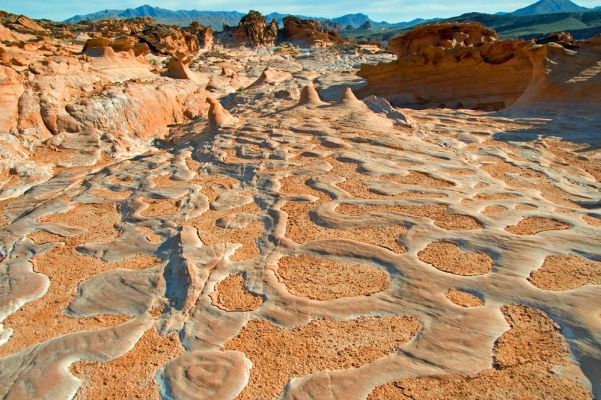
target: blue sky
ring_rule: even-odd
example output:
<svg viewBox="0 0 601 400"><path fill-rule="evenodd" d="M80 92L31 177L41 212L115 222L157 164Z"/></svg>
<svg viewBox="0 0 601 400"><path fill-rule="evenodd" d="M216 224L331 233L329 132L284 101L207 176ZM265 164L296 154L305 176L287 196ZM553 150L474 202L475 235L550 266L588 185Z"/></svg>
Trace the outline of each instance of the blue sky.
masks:
<svg viewBox="0 0 601 400"><path fill-rule="evenodd" d="M171 9L191 9L229 11L233 10L245 12L252 8L265 13L274 12L301 14L311 16L334 17L349 13L364 12L377 21L385 20L391 22L407 21L416 18L449 17L472 11L495 13L499 11L511 11L528 5L537 0L484 1L480 0L306 0L302 1L286 0L213 0L209 1L189 0L100 0L96 1L72 0L0 0L0 9L14 13L23 14L36 18L47 18L62 20L77 14L84 14L106 9L121 9L140 6L146 2L151 5ZM601 6L601 0L576 0L577 4L588 7Z"/></svg>

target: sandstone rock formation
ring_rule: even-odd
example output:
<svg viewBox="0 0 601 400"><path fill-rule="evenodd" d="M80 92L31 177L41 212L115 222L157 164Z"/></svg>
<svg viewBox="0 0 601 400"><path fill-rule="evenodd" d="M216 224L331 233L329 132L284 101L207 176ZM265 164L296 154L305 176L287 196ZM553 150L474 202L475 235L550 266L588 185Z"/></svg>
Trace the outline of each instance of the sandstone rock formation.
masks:
<svg viewBox="0 0 601 400"><path fill-rule="evenodd" d="M136 55L143 55L151 51L156 54L174 56L178 53L193 54L202 49L208 50L212 47L213 37L213 30L196 23L186 28L172 26L158 25L152 18L145 17L116 21L112 20L106 21L88 21L68 27L75 33L85 31L88 35L93 36L85 46L84 50L93 45L100 47L111 47L116 51L128 51L133 49Z"/></svg>
<svg viewBox="0 0 601 400"><path fill-rule="evenodd" d="M298 105L307 106L318 106L326 103L322 102L317 91L312 84L307 86L302 89L299 100Z"/></svg>
<svg viewBox="0 0 601 400"><path fill-rule="evenodd" d="M205 27L199 23L195 21L187 28L183 29L196 35L199 43L199 47L207 51L212 49L213 43L214 30L210 27Z"/></svg>
<svg viewBox="0 0 601 400"><path fill-rule="evenodd" d="M184 55L180 53L170 59L167 65L167 76L177 79L191 79L191 74L190 70L188 66L191 60Z"/></svg>
<svg viewBox="0 0 601 400"><path fill-rule="evenodd" d="M324 29L319 21L313 20L305 20L292 16L288 16L283 19L284 29L284 39L302 47L324 47L342 41L338 33L333 30Z"/></svg>
<svg viewBox="0 0 601 400"><path fill-rule="evenodd" d="M235 123L235 118L226 110L223 107L219 101L211 97L207 97L206 101L209 105L209 110L208 115L209 123L208 127L212 130L219 128L223 126L230 126Z"/></svg>
<svg viewBox="0 0 601 400"><path fill-rule="evenodd" d="M247 15L242 18L236 27L225 27L221 35L221 41L226 44L230 45L255 47L266 46L274 46L278 35L278 25L275 19L268 24L265 17L257 11L251 10Z"/></svg>
<svg viewBox="0 0 601 400"><path fill-rule="evenodd" d="M152 51L157 53L174 56L178 53L190 54L198 52L200 48L199 42L196 34L183 30L179 27L171 26L156 25L150 26L135 36L143 43L146 43Z"/></svg>
<svg viewBox="0 0 601 400"><path fill-rule="evenodd" d="M516 111L540 108L546 108L550 113L564 112L575 112L583 109L588 109L594 114L593 110L601 106L601 66L599 60L601 60L601 34L591 39L574 42L574 50L567 49L562 45L553 43L532 49L530 53L532 61L532 80L519 98L510 109Z"/></svg>
<svg viewBox="0 0 601 400"><path fill-rule="evenodd" d="M568 35L554 35L543 41L550 44L538 45L530 41L514 40L497 40L495 32L477 23L443 23L418 27L403 36L390 40L390 48L397 56L397 60L392 63L362 66L358 74L368 80L368 87L361 91L362 96L373 94L384 96L396 105L433 106L490 110L500 110L518 102L523 105L555 99L567 102L571 101L582 102L584 90L591 94L587 100L598 104L598 79L596 73L600 38L574 43ZM587 71L589 78L579 77L578 69ZM552 40L559 40L561 45L553 44Z"/></svg>
<svg viewBox="0 0 601 400"><path fill-rule="evenodd" d="M0 22L7 27L17 32L31 34L46 34L50 32L35 21L25 16L21 15L17 15L6 13L2 13L4 14L0 14Z"/></svg>
<svg viewBox="0 0 601 400"><path fill-rule="evenodd" d="M133 35L141 33L145 30L157 25L156 21L150 17L140 17L121 20L98 20L82 21L76 24L70 24L58 25L61 27L65 27L75 33L84 32L89 33L94 36L98 35L109 38L118 36L127 35L133 36Z"/></svg>
<svg viewBox="0 0 601 400"><path fill-rule="evenodd" d="M478 23L441 23L422 26L412 30L400 37L394 38L389 41L390 50L400 58L406 57L412 55L423 55L425 56L435 48L452 49L467 47L479 47L483 45L492 43L497 40L496 33L492 30Z"/></svg>
<svg viewBox="0 0 601 400"><path fill-rule="evenodd" d="M535 39L536 43L541 44L557 43L568 49L577 49L577 46L575 45L575 41L571 33L567 32L557 32L540 37Z"/></svg>
<svg viewBox="0 0 601 400"><path fill-rule="evenodd" d="M533 44L522 41L497 41L495 32L476 23L464 24L443 23L419 27L405 35L390 41L390 48L398 56L397 61L389 64L364 65L358 74L368 80L369 86L362 94L371 94L384 95L395 104L415 104L425 106L463 107L481 109L500 109L512 103L521 95L533 78L532 60L529 51Z"/></svg>
<svg viewBox="0 0 601 400"><path fill-rule="evenodd" d="M95 37L87 40L83 46L71 44L72 39L49 37L29 41L27 47L19 47L19 43L26 34L7 28L6 40L0 49L0 132L11 134L9 143L5 137L2 143L5 151L0 159L0 170L9 170L20 165L20 176L13 184L0 190L0 197L17 194L50 177L48 173L62 165L93 165L106 157L120 157L126 154L134 154L151 145L154 140L167 137L172 124L181 123L206 114L208 110L204 88L193 82L175 81L169 78L163 78L154 72L157 67L147 62L144 57L151 49L135 37L136 32L148 32L148 26L153 26L150 19L98 23L102 30L89 33ZM190 78L188 53L182 54L176 50L195 51L196 36L190 33L183 34L178 28L168 28L167 32L175 32L174 36L156 36L162 42L154 47L154 52L174 53L173 60L166 65L165 75L181 79ZM9 14L3 18L27 25L27 20ZM53 149L47 157L35 159L35 154ZM68 158L61 158L58 154L68 148L71 153ZM125 36L114 31L115 27L125 28ZM75 33L81 26L68 26ZM185 43L185 35L192 40Z"/></svg>

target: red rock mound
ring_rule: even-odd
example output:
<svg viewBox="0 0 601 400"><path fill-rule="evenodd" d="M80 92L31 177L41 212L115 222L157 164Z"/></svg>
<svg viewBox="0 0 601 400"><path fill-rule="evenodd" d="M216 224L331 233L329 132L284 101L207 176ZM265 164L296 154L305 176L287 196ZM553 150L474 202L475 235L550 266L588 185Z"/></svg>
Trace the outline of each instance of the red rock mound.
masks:
<svg viewBox="0 0 601 400"><path fill-rule="evenodd" d="M283 19L284 27L284 35L285 39L303 47L325 47L332 44L341 42L341 39L336 31L324 28L320 22L316 20L305 20L292 16L288 16Z"/></svg>

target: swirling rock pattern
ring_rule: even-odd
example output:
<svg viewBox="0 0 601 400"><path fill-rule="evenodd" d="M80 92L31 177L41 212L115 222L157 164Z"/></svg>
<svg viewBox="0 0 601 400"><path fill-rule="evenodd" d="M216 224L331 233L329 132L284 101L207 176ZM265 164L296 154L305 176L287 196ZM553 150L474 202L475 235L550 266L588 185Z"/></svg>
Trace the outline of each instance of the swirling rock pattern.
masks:
<svg viewBox="0 0 601 400"><path fill-rule="evenodd" d="M169 132L166 139L94 165L54 167L57 158L75 156L67 151L38 153L53 165L47 177L29 185L29 190L6 191L0 209L0 396L7 398L101 398L108 397L250 399L476 398L494 394L506 398L590 398L601 393L601 307L598 276L599 244L599 151L589 129L578 130L572 137L569 124L558 127L552 119L525 118L474 111L396 109L382 99L359 100L340 83L354 83L340 58L316 51L298 60L249 50L225 50L234 55L228 61L197 58L190 63L191 72L218 76L225 69L257 80L243 90L214 91L207 110L204 87L192 79L176 83L165 77L152 77L153 85L162 85L185 105L198 90L203 104L197 117L151 120ZM68 136L90 155L98 158L101 141L85 142L83 134ZM139 112L150 117L162 106L153 100ZM14 183L20 176L11 172L0 178ZM66 118L55 126L60 130L70 126ZM551 136L569 130L563 142ZM342 101L325 101L337 94Z"/></svg>

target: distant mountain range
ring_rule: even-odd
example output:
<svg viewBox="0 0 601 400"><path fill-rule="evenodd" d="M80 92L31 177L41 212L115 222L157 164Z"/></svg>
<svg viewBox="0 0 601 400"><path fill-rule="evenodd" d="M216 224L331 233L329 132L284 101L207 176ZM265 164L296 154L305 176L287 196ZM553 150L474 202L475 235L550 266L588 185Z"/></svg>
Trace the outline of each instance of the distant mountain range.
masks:
<svg viewBox="0 0 601 400"><path fill-rule="evenodd" d="M471 13L448 19L447 21L464 22L479 22L495 30L501 37L510 38L520 38L529 39L551 33L564 31L572 33L576 39L585 39L601 32L601 11L586 10L588 11L552 13L529 15L517 15L513 14L501 15L495 15L476 13Z"/></svg>
<svg viewBox="0 0 601 400"><path fill-rule="evenodd" d="M533 4L510 13L501 13L493 14L471 13L448 19L448 21L477 21L497 30L502 35L516 37L567 30L582 30L586 32L591 29L596 29L601 23L598 17L601 6L591 9L580 6L569 0L541 0ZM88 20L115 19L122 19L149 16L153 18L159 23L186 26L195 21L207 26L211 26L216 30L221 30L224 23L231 26L237 25L245 13L234 11L169 10L148 5L144 5L139 7L122 10L105 10L90 14L74 16L64 21L72 23ZM364 30L359 29L356 33L348 33L353 37L368 36L372 33L381 37L388 36L392 33L401 31L426 22L437 21L442 19L416 19L411 21L394 23L373 21L367 14L357 13L334 18L315 17L295 15L300 18L332 22L344 28L350 27L356 29L364 27L367 22L370 29ZM289 15L276 12L266 15L267 20L276 19L281 27L283 18Z"/></svg>
<svg viewBox="0 0 601 400"><path fill-rule="evenodd" d="M531 5L517 10L510 14L520 16L529 15L533 15L568 12L590 11L590 9L579 6L571 1L569 0L541 0Z"/></svg>
<svg viewBox="0 0 601 400"><path fill-rule="evenodd" d="M495 30L501 39L518 38L529 39L539 37L556 32L570 32L576 40L586 39L601 33L601 9L576 12L569 12L528 15L500 14L469 13L447 19L440 20L440 22L478 22ZM380 42L384 44L392 38L400 35L412 28L408 27L398 28L393 27L366 30L343 31L342 35L348 38L360 41Z"/></svg>
<svg viewBox="0 0 601 400"><path fill-rule="evenodd" d="M139 7L122 10L105 10L90 14L73 16L63 22L74 23L89 20L122 19L142 17L152 17L159 23L171 25L175 25L188 26L191 22L196 21L206 26L211 26L215 29L221 29L223 24L232 25L237 25L240 20L245 14L237 11L209 11L187 10L176 10L176 11L144 5Z"/></svg>
<svg viewBox="0 0 601 400"><path fill-rule="evenodd" d="M217 30L221 30L224 24L231 25L237 25L241 18L246 14L236 11L210 11L188 10L178 10L174 11L148 5L144 5L139 7L122 10L106 10L84 15L76 15L64 21L70 23L75 23L87 20L122 19L141 17L152 17L159 23L186 26L192 22L196 21L206 26L211 26ZM323 21L329 21L345 27L349 26L354 28L358 28L368 22L373 26L381 26L404 27L416 25L425 21L424 19L416 19L412 21L397 23L393 24L385 22L377 22L372 20L365 14L358 13L345 15L335 18L328 18L297 15L296 16L303 19L313 19ZM265 15L268 21L276 19L281 26L283 18L291 14L273 13Z"/></svg>

